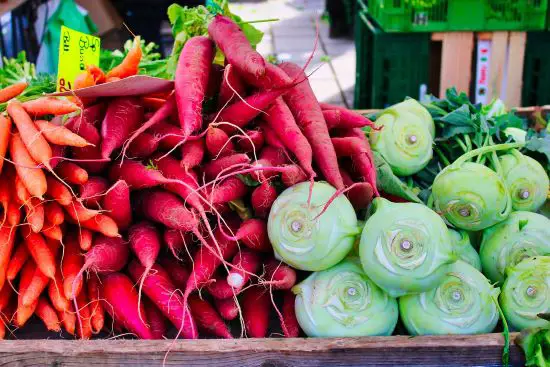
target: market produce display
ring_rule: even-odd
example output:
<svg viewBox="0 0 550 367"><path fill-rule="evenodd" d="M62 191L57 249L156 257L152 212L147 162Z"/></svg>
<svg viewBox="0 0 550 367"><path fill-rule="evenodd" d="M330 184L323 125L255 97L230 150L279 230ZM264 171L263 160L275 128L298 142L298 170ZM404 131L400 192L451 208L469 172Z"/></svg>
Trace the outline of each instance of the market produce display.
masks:
<svg viewBox="0 0 550 367"><path fill-rule="evenodd" d="M523 329L547 327L550 308L549 239L550 221L545 213L549 191L550 143L545 122L522 119L497 101L487 106L472 104L465 94L449 89L446 98L408 99L370 116L316 101L303 65L270 62L253 49L263 34L230 12L225 1L190 9L173 4L168 11L176 42L168 60L155 53L155 46L136 37L120 51L103 51L99 65L90 65L74 81L74 94L66 97L46 95L54 91L53 77L37 75L24 57L6 61L0 75L0 204L2 210L0 260L0 336L7 337L12 325L21 332L34 314L50 329L85 338L126 333L142 339L218 337L222 338L284 336L338 337L392 335L474 334ZM119 84L138 74L174 80L164 92L130 95ZM525 347L535 354L542 332L533 330L526 337ZM92 93L106 83L117 92L107 96ZM89 93L79 98L84 87Z"/></svg>

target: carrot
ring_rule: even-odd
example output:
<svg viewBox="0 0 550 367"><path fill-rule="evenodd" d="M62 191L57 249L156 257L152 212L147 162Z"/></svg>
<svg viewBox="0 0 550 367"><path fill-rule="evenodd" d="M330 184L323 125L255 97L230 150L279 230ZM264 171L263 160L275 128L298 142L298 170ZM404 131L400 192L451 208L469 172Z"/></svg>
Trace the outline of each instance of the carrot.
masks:
<svg viewBox="0 0 550 367"><path fill-rule="evenodd" d="M94 80L94 76L87 70L86 70L79 74L78 74L74 80L73 85L73 89L76 90L89 87L96 85L96 81Z"/></svg>
<svg viewBox="0 0 550 367"><path fill-rule="evenodd" d="M280 320L282 329L285 337L290 338L297 338L300 333L300 328L296 317L295 310L295 295L289 290L283 292L283 296L282 319Z"/></svg>
<svg viewBox="0 0 550 367"><path fill-rule="evenodd" d="M14 188L16 196L16 200L18 204L22 205L28 202L29 201L31 196L20 177L16 174L14 180Z"/></svg>
<svg viewBox="0 0 550 367"><path fill-rule="evenodd" d="M28 101L21 104L27 113L33 116L56 115L65 115L76 111L80 109L78 105L67 99L63 99L56 97L42 97L37 99Z"/></svg>
<svg viewBox="0 0 550 367"><path fill-rule="evenodd" d="M91 209L84 207L82 203L74 199L70 204L64 207L70 218L77 223L81 221L87 221L99 215L100 211L98 210Z"/></svg>
<svg viewBox="0 0 550 367"><path fill-rule="evenodd" d="M170 279L168 273L158 265L154 265L151 272L145 276L145 268L135 261L133 261L128 265L128 270L133 280L139 282L144 275L143 286L143 291L149 298L172 323L178 328L178 332L183 334L186 339L194 339L198 338L197 328L194 320L189 311L186 309L184 300L178 292Z"/></svg>
<svg viewBox="0 0 550 367"><path fill-rule="evenodd" d="M186 285L187 281L189 277L189 272L187 268L183 264L179 263L176 259L166 257L160 258L159 264L167 271L170 276L170 278L175 286L179 289L184 289Z"/></svg>
<svg viewBox="0 0 550 367"><path fill-rule="evenodd" d="M90 230L83 228L81 228L78 235L80 248L84 251L88 251L91 249L93 241L93 234Z"/></svg>
<svg viewBox="0 0 550 367"><path fill-rule="evenodd" d="M6 279L8 267L10 262L15 240L16 232L14 227L4 225L0 227L0 289L3 287Z"/></svg>
<svg viewBox="0 0 550 367"><path fill-rule="evenodd" d="M63 206L70 205L73 199L71 193L68 188L55 178L50 176L46 176L47 186L47 194L59 204Z"/></svg>
<svg viewBox="0 0 550 367"><path fill-rule="evenodd" d="M52 280L54 278L56 269L55 266L55 260L54 255L41 234L30 231L27 227L23 227L22 231L25 244L31 256L42 273Z"/></svg>
<svg viewBox="0 0 550 367"><path fill-rule="evenodd" d="M56 169L56 173L63 179L72 184L80 185L86 183L88 179L88 175L87 171L82 168L74 163L65 161L60 163Z"/></svg>
<svg viewBox="0 0 550 367"><path fill-rule="evenodd" d="M216 178L223 170L226 174L228 170L235 166L244 165L250 163L250 158L245 154L234 154L221 158L217 159L206 164L203 168L203 173L205 174L206 178L210 180Z"/></svg>
<svg viewBox="0 0 550 367"><path fill-rule="evenodd" d="M87 71L91 74L94 80L95 84L101 84L105 82L106 78L106 77L103 71L98 66L94 65L88 65L87 67Z"/></svg>
<svg viewBox="0 0 550 367"><path fill-rule="evenodd" d="M175 77L175 94L179 121L184 138L188 137L196 131L202 128L202 105L206 92L210 75L210 66L214 58L214 46L208 37L202 36L196 36L188 40L185 44L179 57Z"/></svg>
<svg viewBox="0 0 550 367"><path fill-rule="evenodd" d="M9 286L5 286L7 287L2 287L0 290L0 313L4 313L10 305L11 304L11 300L13 296L14 292L13 288Z"/></svg>
<svg viewBox="0 0 550 367"><path fill-rule="evenodd" d="M43 203L45 216L46 220L53 225L61 225L64 221L64 213L61 206L57 202L53 201Z"/></svg>
<svg viewBox="0 0 550 367"><path fill-rule="evenodd" d="M367 118L360 114L346 109L334 109L332 110L323 110L323 116L327 124L327 128L330 130L336 128L358 128L369 127L373 128L375 127L373 122Z"/></svg>
<svg viewBox="0 0 550 367"><path fill-rule="evenodd" d="M100 287L99 280L97 275L92 274L87 281L87 292L90 299L90 304L89 306L91 314L91 325L93 333L98 333L102 330L105 323L105 311L102 303L100 300Z"/></svg>
<svg viewBox="0 0 550 367"><path fill-rule="evenodd" d="M44 207L41 201L37 198L31 198L25 205L26 213L26 217L27 221L30 226L32 231L36 233L40 232L44 225Z"/></svg>
<svg viewBox="0 0 550 367"><path fill-rule="evenodd" d="M205 140L207 149L211 157L217 158L219 156L223 156L230 155L235 153L235 148L232 141L230 140L228 135L222 130L218 128L209 128L207 131Z"/></svg>
<svg viewBox="0 0 550 367"><path fill-rule="evenodd" d="M245 131L246 135L239 139L237 142L238 147L244 152L249 153L255 151L257 152L261 150L264 145L265 139L262 130L249 130Z"/></svg>
<svg viewBox="0 0 550 367"><path fill-rule="evenodd" d="M134 130L136 130L143 121L144 114L143 109L136 98L126 97L121 97L113 100L109 105L101 126L101 157L106 159L110 157L115 150L122 147Z"/></svg>
<svg viewBox="0 0 550 367"><path fill-rule="evenodd" d="M247 284L253 274L255 274L259 269L261 260L258 254L250 250L243 249L231 260L234 267L229 270L227 277L228 284L238 292Z"/></svg>
<svg viewBox="0 0 550 367"><path fill-rule="evenodd" d="M75 335L76 323L76 315L70 308L69 310L59 311L59 309L57 313L61 323L63 324L63 329L64 327L65 331L71 335Z"/></svg>
<svg viewBox="0 0 550 367"><path fill-rule="evenodd" d="M195 140L187 141L182 147L181 151L182 153L182 157L181 166L188 170L200 165L203 159L205 150L205 145L203 139L197 139Z"/></svg>
<svg viewBox="0 0 550 367"><path fill-rule="evenodd" d="M3 168L4 160L8 147L10 138L11 128L12 123L10 117L0 114L0 174Z"/></svg>
<svg viewBox="0 0 550 367"><path fill-rule="evenodd" d="M199 327L204 330L213 335L228 339L232 339L233 338L227 326L211 304L201 298L197 295L194 294L189 297L189 305L191 312Z"/></svg>
<svg viewBox="0 0 550 367"><path fill-rule="evenodd" d="M144 303L144 307L146 316L149 323L149 326L153 339L162 339L165 334L167 330L166 325L166 320L164 316L160 310L149 300L145 298Z"/></svg>
<svg viewBox="0 0 550 367"><path fill-rule="evenodd" d="M77 332L78 336L82 339L90 339L92 335L91 314L89 305L89 301L86 293L86 289L83 288L76 297L75 303L78 308L77 316L78 326Z"/></svg>
<svg viewBox="0 0 550 367"><path fill-rule="evenodd" d="M16 171L19 178L25 187L32 196L42 199L47 190L46 176L42 170L38 168L32 168L37 166L36 162L34 161L19 135L20 134L14 134L10 141L10 154L14 162Z"/></svg>
<svg viewBox="0 0 550 367"><path fill-rule="evenodd" d="M214 205L217 204L224 204L237 199L243 198L248 192L248 188L239 178L235 177L229 177L220 183L219 185L213 186L209 193L206 196L210 204Z"/></svg>
<svg viewBox="0 0 550 367"><path fill-rule="evenodd" d="M139 36L134 38L134 43L132 49L128 53L120 64L109 71L106 76L107 79L118 78L122 79L131 76L138 74L139 68L139 64L142 57L141 40Z"/></svg>
<svg viewBox="0 0 550 367"><path fill-rule="evenodd" d="M21 242L16 248L12 256L9 261L6 273L6 279L11 282L16 278L19 272L27 261L30 256L29 252L25 244Z"/></svg>
<svg viewBox="0 0 550 367"><path fill-rule="evenodd" d="M222 318L229 321L235 319L239 313L239 309L233 297L229 298L223 299L215 299L214 302L215 305Z"/></svg>
<svg viewBox="0 0 550 367"><path fill-rule="evenodd" d="M0 103L4 103L16 97L22 93L26 88L29 85L25 82L19 82L6 87L0 90Z"/></svg>
<svg viewBox="0 0 550 367"><path fill-rule="evenodd" d="M257 286L248 288L244 293L241 304L246 331L248 337L261 338L266 337L268 327L271 305L271 301L268 292L260 287Z"/></svg>
<svg viewBox="0 0 550 367"><path fill-rule="evenodd" d="M45 289L49 282L49 278L48 278L36 267L30 282L24 292L20 292L19 297L21 298L20 303L24 306L30 306L38 300L43 290Z"/></svg>
<svg viewBox="0 0 550 367"><path fill-rule="evenodd" d="M284 99L291 111L298 125L311 145L315 160L321 171L328 182L339 190L344 188L342 177L340 176L336 154L332 145L326 124L320 107L308 81L306 80L296 86L289 92L285 94ZM279 66L292 78L305 78L305 75L299 66L291 63L284 63Z"/></svg>
<svg viewBox="0 0 550 367"><path fill-rule="evenodd" d="M115 222L120 230L126 230L131 223L132 219L132 212L130 200L130 190L128 184L123 180L119 180L113 184L113 186L109 189L103 198L102 202L103 204L103 208L106 212Z"/></svg>
<svg viewBox="0 0 550 367"><path fill-rule="evenodd" d="M252 48L249 42L239 26L228 17L217 15L210 23L208 27L208 32L210 36L226 57L229 63L235 67L241 74L250 75L251 77L260 78L265 75L266 63L263 57Z"/></svg>
<svg viewBox="0 0 550 367"><path fill-rule="evenodd" d="M58 126L44 120L37 120L33 123L35 123L41 133L46 139L46 140L52 144L56 144L62 146L83 147L92 145L83 138L76 134L72 132L64 126Z"/></svg>
<svg viewBox="0 0 550 367"><path fill-rule="evenodd" d="M62 274L59 262L58 262L54 279L51 280L48 286L48 295L53 305L56 310L61 312L69 310L71 305L68 299L64 295Z"/></svg>
<svg viewBox="0 0 550 367"><path fill-rule="evenodd" d="M61 331L60 322L58 316L56 312L47 299L44 296L40 297L36 307L36 313L39 318L43 321L45 325L48 330L57 332Z"/></svg>
<svg viewBox="0 0 550 367"><path fill-rule="evenodd" d="M46 222L41 232L45 237L52 240L61 241L63 237L63 232L60 226L50 224L50 223Z"/></svg>
<svg viewBox="0 0 550 367"><path fill-rule="evenodd" d="M113 219L106 215L102 214L99 214L94 217L88 220L80 222L80 226L89 230L100 233L108 237L120 237L117 224Z"/></svg>
<svg viewBox="0 0 550 367"><path fill-rule="evenodd" d="M289 187L299 183L307 180L307 177L304 171L300 166L292 164L291 165L284 166L288 169L281 173L281 180L286 187Z"/></svg>
<svg viewBox="0 0 550 367"><path fill-rule="evenodd" d="M34 261L30 260L26 262L21 271L21 275L19 283L19 289L18 306L17 306L15 323L18 327L22 327L28 320L33 314L37 306L38 300L35 301L32 305L26 306L22 304L22 294L24 294L30 283L34 275L36 268Z"/></svg>
<svg viewBox="0 0 550 367"><path fill-rule="evenodd" d="M20 224L21 218L21 213L18 204L12 201L9 204L7 214L7 221L10 226L16 226Z"/></svg>
<svg viewBox="0 0 550 367"><path fill-rule="evenodd" d="M251 203L253 208L256 215L263 218L267 216L270 210L273 203L277 197L277 192L274 187L270 185L268 181L264 181L260 186L256 187L252 193L251 198Z"/></svg>
<svg viewBox="0 0 550 367"><path fill-rule="evenodd" d="M82 277L78 277L80 271L84 264L84 259L81 255L77 236L75 233L71 233L65 237L65 248L61 263L61 269L63 276L63 287L64 297L70 300L74 299L80 292L83 286L83 281Z"/></svg>
<svg viewBox="0 0 550 367"><path fill-rule="evenodd" d="M243 97L246 91L246 87L239 75L237 73L234 67L230 64L225 66L222 81L218 95L218 102L217 106L219 110L220 109L231 101L235 99L237 94Z"/></svg>
<svg viewBox="0 0 550 367"><path fill-rule="evenodd" d="M12 200L12 193L11 186L14 181L14 176L10 174L11 175L4 174L3 178L0 182L0 204L4 213L4 217L6 217L10 201Z"/></svg>
<svg viewBox="0 0 550 367"><path fill-rule="evenodd" d="M87 182L79 186L79 194L80 198L86 206L95 208L99 208L103 193L108 189L109 185L108 181L104 178L99 176L90 176Z"/></svg>
<svg viewBox="0 0 550 367"><path fill-rule="evenodd" d="M295 285L296 281L296 271L290 267L284 264L279 261L272 258L265 263L266 281L261 284L268 285L274 289L282 289L286 290L291 288Z"/></svg>

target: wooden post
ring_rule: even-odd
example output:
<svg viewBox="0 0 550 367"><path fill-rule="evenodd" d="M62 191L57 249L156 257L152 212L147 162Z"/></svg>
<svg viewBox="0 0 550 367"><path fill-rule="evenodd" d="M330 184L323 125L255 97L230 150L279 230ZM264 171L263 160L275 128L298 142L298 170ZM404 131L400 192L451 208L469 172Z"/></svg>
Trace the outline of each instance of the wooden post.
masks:
<svg viewBox="0 0 550 367"><path fill-rule="evenodd" d="M510 32L508 52L507 77L505 97L505 104L508 106L521 106L521 101L523 78L523 71L525 51L526 41L526 32Z"/></svg>
<svg viewBox="0 0 550 367"><path fill-rule="evenodd" d="M444 98L446 89L455 86L458 91L462 91L469 93L470 89L472 58L474 43L474 37L473 32L451 32L443 34L442 56L441 67L440 96Z"/></svg>

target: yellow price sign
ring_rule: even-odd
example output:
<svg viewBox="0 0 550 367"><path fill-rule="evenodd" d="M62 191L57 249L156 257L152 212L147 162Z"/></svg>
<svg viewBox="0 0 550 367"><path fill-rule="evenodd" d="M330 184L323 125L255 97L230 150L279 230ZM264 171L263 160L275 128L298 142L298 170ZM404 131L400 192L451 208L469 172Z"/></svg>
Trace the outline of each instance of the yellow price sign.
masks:
<svg viewBox="0 0 550 367"><path fill-rule="evenodd" d="M72 86L76 77L85 70L88 65L98 65L100 56L100 38L90 35L62 26L61 30L58 67L57 86L57 92L64 92L72 89Z"/></svg>

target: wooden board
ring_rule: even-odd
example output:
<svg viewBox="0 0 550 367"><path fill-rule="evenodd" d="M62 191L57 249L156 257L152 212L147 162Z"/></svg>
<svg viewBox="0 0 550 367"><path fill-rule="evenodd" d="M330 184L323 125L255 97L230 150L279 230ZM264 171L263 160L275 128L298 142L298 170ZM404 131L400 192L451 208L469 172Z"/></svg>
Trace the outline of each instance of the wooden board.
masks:
<svg viewBox="0 0 550 367"><path fill-rule="evenodd" d="M280 367L301 366L364 366L368 365L393 366L413 365L420 366L500 366L503 344L502 334L485 334L487 335L414 337L404 336L351 338L283 339L190 340L166 341L104 340L81 341L31 340L1 341L0 346L0 365L33 366L72 366L79 367L93 365L104 367L115 366L161 366L165 357L165 366L244 366ZM511 346L511 366L522 366L524 363L521 351L516 345ZM517 335L512 334L512 342Z"/></svg>
<svg viewBox="0 0 550 367"><path fill-rule="evenodd" d="M489 101L495 98L500 98L503 79L504 78L507 54L508 44L509 32L493 32L495 33L490 33L492 42L489 71L489 80L488 91ZM477 39L483 39L480 33Z"/></svg>
<svg viewBox="0 0 550 367"><path fill-rule="evenodd" d="M470 88L472 59L474 43L474 36L473 32L452 32L443 34L443 40L441 61L440 84L439 96L444 97L447 89L454 86L460 91L465 91L469 94Z"/></svg>
<svg viewBox="0 0 550 367"><path fill-rule="evenodd" d="M521 99L523 79L523 73L526 39L526 32L510 32L508 52L507 73L507 77L505 97L504 101L507 106L517 106L521 105Z"/></svg>

